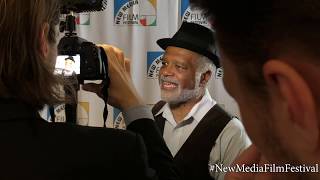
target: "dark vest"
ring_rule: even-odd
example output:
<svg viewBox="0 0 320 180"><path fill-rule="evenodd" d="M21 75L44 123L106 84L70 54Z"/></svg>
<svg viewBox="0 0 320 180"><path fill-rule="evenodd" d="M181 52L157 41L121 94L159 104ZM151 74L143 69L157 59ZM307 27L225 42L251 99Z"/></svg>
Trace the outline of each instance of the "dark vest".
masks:
<svg viewBox="0 0 320 180"><path fill-rule="evenodd" d="M210 109L192 132L186 141L175 156L174 161L181 174L181 179L188 180L188 179L201 180L211 180L214 179L210 176L208 164L210 153L214 145L216 140L226 125L232 118L232 117L225 112L220 106L216 105ZM163 118L162 113L156 116L155 116L159 111L165 104L165 102L160 101L153 107L152 112L155 117L156 123L163 135L165 122L166 118Z"/></svg>

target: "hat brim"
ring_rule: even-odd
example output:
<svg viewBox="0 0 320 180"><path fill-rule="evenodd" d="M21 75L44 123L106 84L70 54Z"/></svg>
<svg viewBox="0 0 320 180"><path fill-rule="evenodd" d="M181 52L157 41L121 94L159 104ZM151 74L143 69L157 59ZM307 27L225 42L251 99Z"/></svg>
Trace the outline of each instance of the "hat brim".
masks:
<svg viewBox="0 0 320 180"><path fill-rule="evenodd" d="M166 50L167 47L170 46L178 47L193 51L193 52L197 52L197 53L205 56L211 60L215 65L218 69L220 66L219 58L212 52L201 47L200 47L188 42L186 42L182 40L177 41L170 38L165 38L157 40L157 44L164 50Z"/></svg>

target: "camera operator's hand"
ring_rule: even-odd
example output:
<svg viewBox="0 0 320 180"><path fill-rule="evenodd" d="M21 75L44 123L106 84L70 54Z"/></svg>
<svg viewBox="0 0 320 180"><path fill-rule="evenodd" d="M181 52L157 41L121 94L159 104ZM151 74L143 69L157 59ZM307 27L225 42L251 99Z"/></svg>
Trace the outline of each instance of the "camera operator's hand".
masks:
<svg viewBox="0 0 320 180"><path fill-rule="evenodd" d="M105 50L108 58L108 62L110 83L108 90L108 104L123 110L124 109L128 109L135 106L144 105L142 100L138 94L136 90L130 77L129 71L130 67L128 60L125 60L123 52L118 48L108 45L98 45ZM83 85L83 89L88 91L95 92L98 96L102 97L102 86L103 85L99 84L90 83Z"/></svg>

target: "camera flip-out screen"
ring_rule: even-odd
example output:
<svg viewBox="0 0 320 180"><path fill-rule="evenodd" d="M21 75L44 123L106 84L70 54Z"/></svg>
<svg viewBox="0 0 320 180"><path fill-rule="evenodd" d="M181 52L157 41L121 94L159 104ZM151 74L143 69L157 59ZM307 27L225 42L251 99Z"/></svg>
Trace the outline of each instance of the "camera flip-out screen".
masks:
<svg viewBox="0 0 320 180"><path fill-rule="evenodd" d="M79 74L80 74L80 55L78 54L74 56L65 55L61 55L57 56L55 68L55 74L63 74L64 76L68 76L74 74L72 73Z"/></svg>

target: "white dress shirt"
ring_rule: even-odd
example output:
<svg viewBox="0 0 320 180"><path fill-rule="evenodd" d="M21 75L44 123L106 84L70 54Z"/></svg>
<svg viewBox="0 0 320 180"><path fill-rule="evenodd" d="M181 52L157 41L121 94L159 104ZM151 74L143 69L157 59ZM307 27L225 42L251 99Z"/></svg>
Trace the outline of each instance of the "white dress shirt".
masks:
<svg viewBox="0 0 320 180"><path fill-rule="evenodd" d="M168 103L164 105L156 115L162 114L162 115L166 120L164 127L164 131L163 136L166 143L173 156L175 156L192 132L205 115L217 102L211 98L208 90L206 90L205 94L199 102L193 106L191 110L181 122L177 124L169 107ZM237 118L233 118L225 127L218 137L215 144L210 153L210 157L208 157L208 164L222 164L225 166L229 166L238 155L241 152L251 144L250 140L249 140L241 123ZM217 180L223 180L225 173L221 172L210 171L210 175Z"/></svg>

